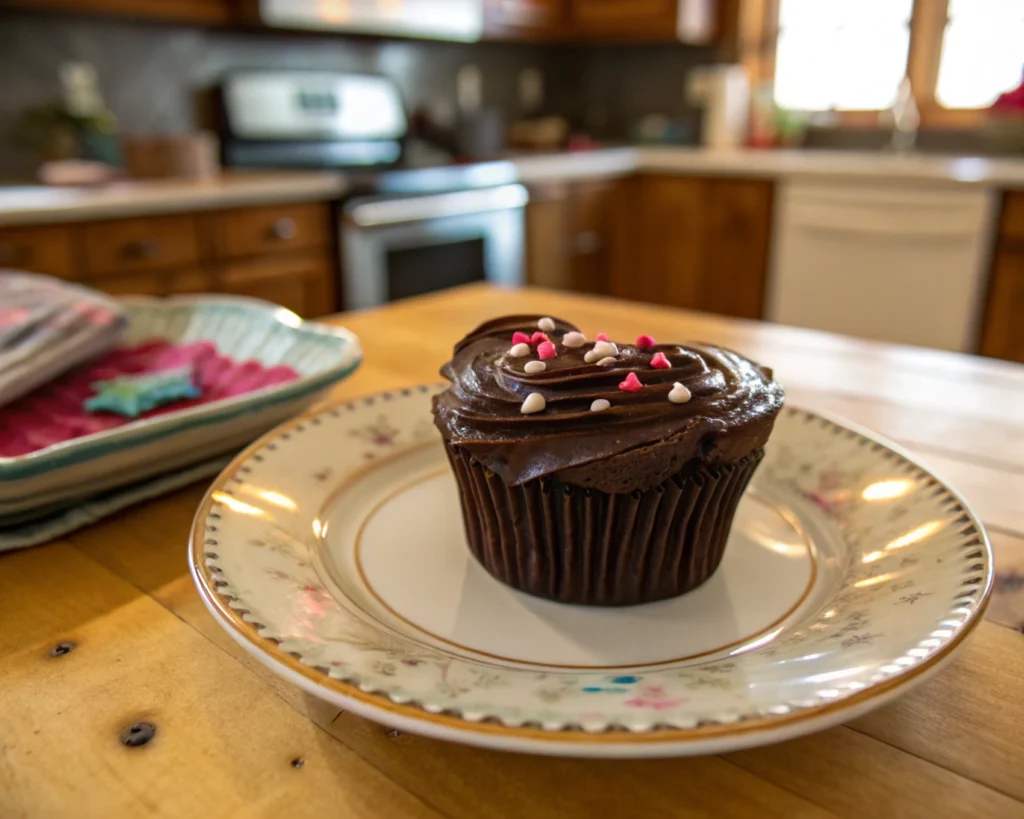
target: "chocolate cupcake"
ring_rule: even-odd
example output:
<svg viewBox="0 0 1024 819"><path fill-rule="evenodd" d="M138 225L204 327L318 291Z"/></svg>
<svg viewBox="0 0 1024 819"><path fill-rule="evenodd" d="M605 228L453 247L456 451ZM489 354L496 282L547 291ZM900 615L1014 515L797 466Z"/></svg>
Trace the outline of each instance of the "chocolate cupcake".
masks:
<svg viewBox="0 0 1024 819"><path fill-rule="evenodd" d="M726 349L704 344L660 344L643 335L633 344L614 344L601 334L592 342L566 321L538 316L508 316L484 323L456 344L452 359L441 371L452 385L434 398L434 415L458 484L468 543L479 562L496 578L526 593L562 602L597 605L630 605L681 595L705 582L719 566L737 503L757 466L783 400L783 392L768 370Z"/></svg>

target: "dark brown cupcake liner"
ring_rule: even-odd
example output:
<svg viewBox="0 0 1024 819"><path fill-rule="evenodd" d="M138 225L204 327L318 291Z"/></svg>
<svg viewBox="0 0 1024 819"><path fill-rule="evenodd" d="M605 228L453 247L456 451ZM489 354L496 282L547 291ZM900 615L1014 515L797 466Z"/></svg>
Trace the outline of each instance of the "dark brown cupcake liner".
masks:
<svg viewBox="0 0 1024 819"><path fill-rule="evenodd" d="M651 602L683 594L703 584L719 567L738 501L764 455L762 448L731 464L711 465L694 461L670 479L646 491L617 495L565 484L554 478L541 478L511 488L458 446L445 446L459 487L466 533L471 552L489 573L508 585L532 595L565 603L617 606Z"/></svg>

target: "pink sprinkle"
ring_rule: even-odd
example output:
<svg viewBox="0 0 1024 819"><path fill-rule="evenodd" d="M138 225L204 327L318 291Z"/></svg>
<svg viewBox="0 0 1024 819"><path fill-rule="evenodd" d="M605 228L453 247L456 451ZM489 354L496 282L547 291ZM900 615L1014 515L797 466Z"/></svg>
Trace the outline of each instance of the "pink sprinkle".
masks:
<svg viewBox="0 0 1024 819"><path fill-rule="evenodd" d="M633 392L642 389L643 385L639 380L635 373L630 372L627 376L618 386L620 390Z"/></svg>
<svg viewBox="0 0 1024 819"><path fill-rule="evenodd" d="M596 341L604 341L608 342L610 339L608 335L604 333L598 333L595 338Z"/></svg>
<svg viewBox="0 0 1024 819"><path fill-rule="evenodd" d="M638 337L636 341L636 347L642 350L652 348L656 343L653 337L645 334Z"/></svg>
<svg viewBox="0 0 1024 819"><path fill-rule="evenodd" d="M660 369L667 369L671 368L671 364L662 352L657 352L652 357L651 362L651 366Z"/></svg>
<svg viewBox="0 0 1024 819"><path fill-rule="evenodd" d="M554 357L557 355L555 345L549 341L542 341L537 348L537 354L541 360L546 360Z"/></svg>
<svg viewBox="0 0 1024 819"><path fill-rule="evenodd" d="M529 339L529 343L534 346L539 344L543 342L549 342L549 337L543 332L538 331L533 333L532 337Z"/></svg>
<svg viewBox="0 0 1024 819"><path fill-rule="evenodd" d="M517 331L513 333L512 340L512 344L523 343L530 344L531 342L530 336L525 333Z"/></svg>

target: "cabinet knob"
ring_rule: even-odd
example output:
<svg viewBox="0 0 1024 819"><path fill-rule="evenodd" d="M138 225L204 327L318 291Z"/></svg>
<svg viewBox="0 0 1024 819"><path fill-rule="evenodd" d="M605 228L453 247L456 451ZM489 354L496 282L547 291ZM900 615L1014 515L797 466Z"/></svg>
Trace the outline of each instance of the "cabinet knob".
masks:
<svg viewBox="0 0 1024 819"><path fill-rule="evenodd" d="M297 234L297 227L295 222L292 218L282 217L274 221L269 228L269 234L271 238L279 240L292 240Z"/></svg>
<svg viewBox="0 0 1024 819"><path fill-rule="evenodd" d="M150 259L156 256L160 250L160 245L158 241L151 239L145 239L129 242L124 247L124 255L130 258L137 259Z"/></svg>
<svg viewBox="0 0 1024 819"><path fill-rule="evenodd" d="M572 246L573 252L578 255L586 255L594 253L601 247L601 238L598 232L594 231L586 231L580 233L573 237Z"/></svg>

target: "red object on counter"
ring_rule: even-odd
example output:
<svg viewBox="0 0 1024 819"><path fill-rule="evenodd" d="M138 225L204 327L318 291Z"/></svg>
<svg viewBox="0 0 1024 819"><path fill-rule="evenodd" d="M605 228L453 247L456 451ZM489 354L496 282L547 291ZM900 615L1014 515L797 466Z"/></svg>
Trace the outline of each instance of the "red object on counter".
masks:
<svg viewBox="0 0 1024 819"><path fill-rule="evenodd" d="M229 398L297 379L299 373L287 366L266 367L258 361L240 362L218 353L213 342L203 341L177 346L163 340L153 340L131 347L116 349L90 364L69 372L46 385L0 409L0 457L14 457L31 453L62 442L112 429L123 425ZM86 412L82 403L93 394L92 383L127 375L160 372L192 364L194 382L202 392L198 398L173 402L146 412L135 420L106 412Z"/></svg>

